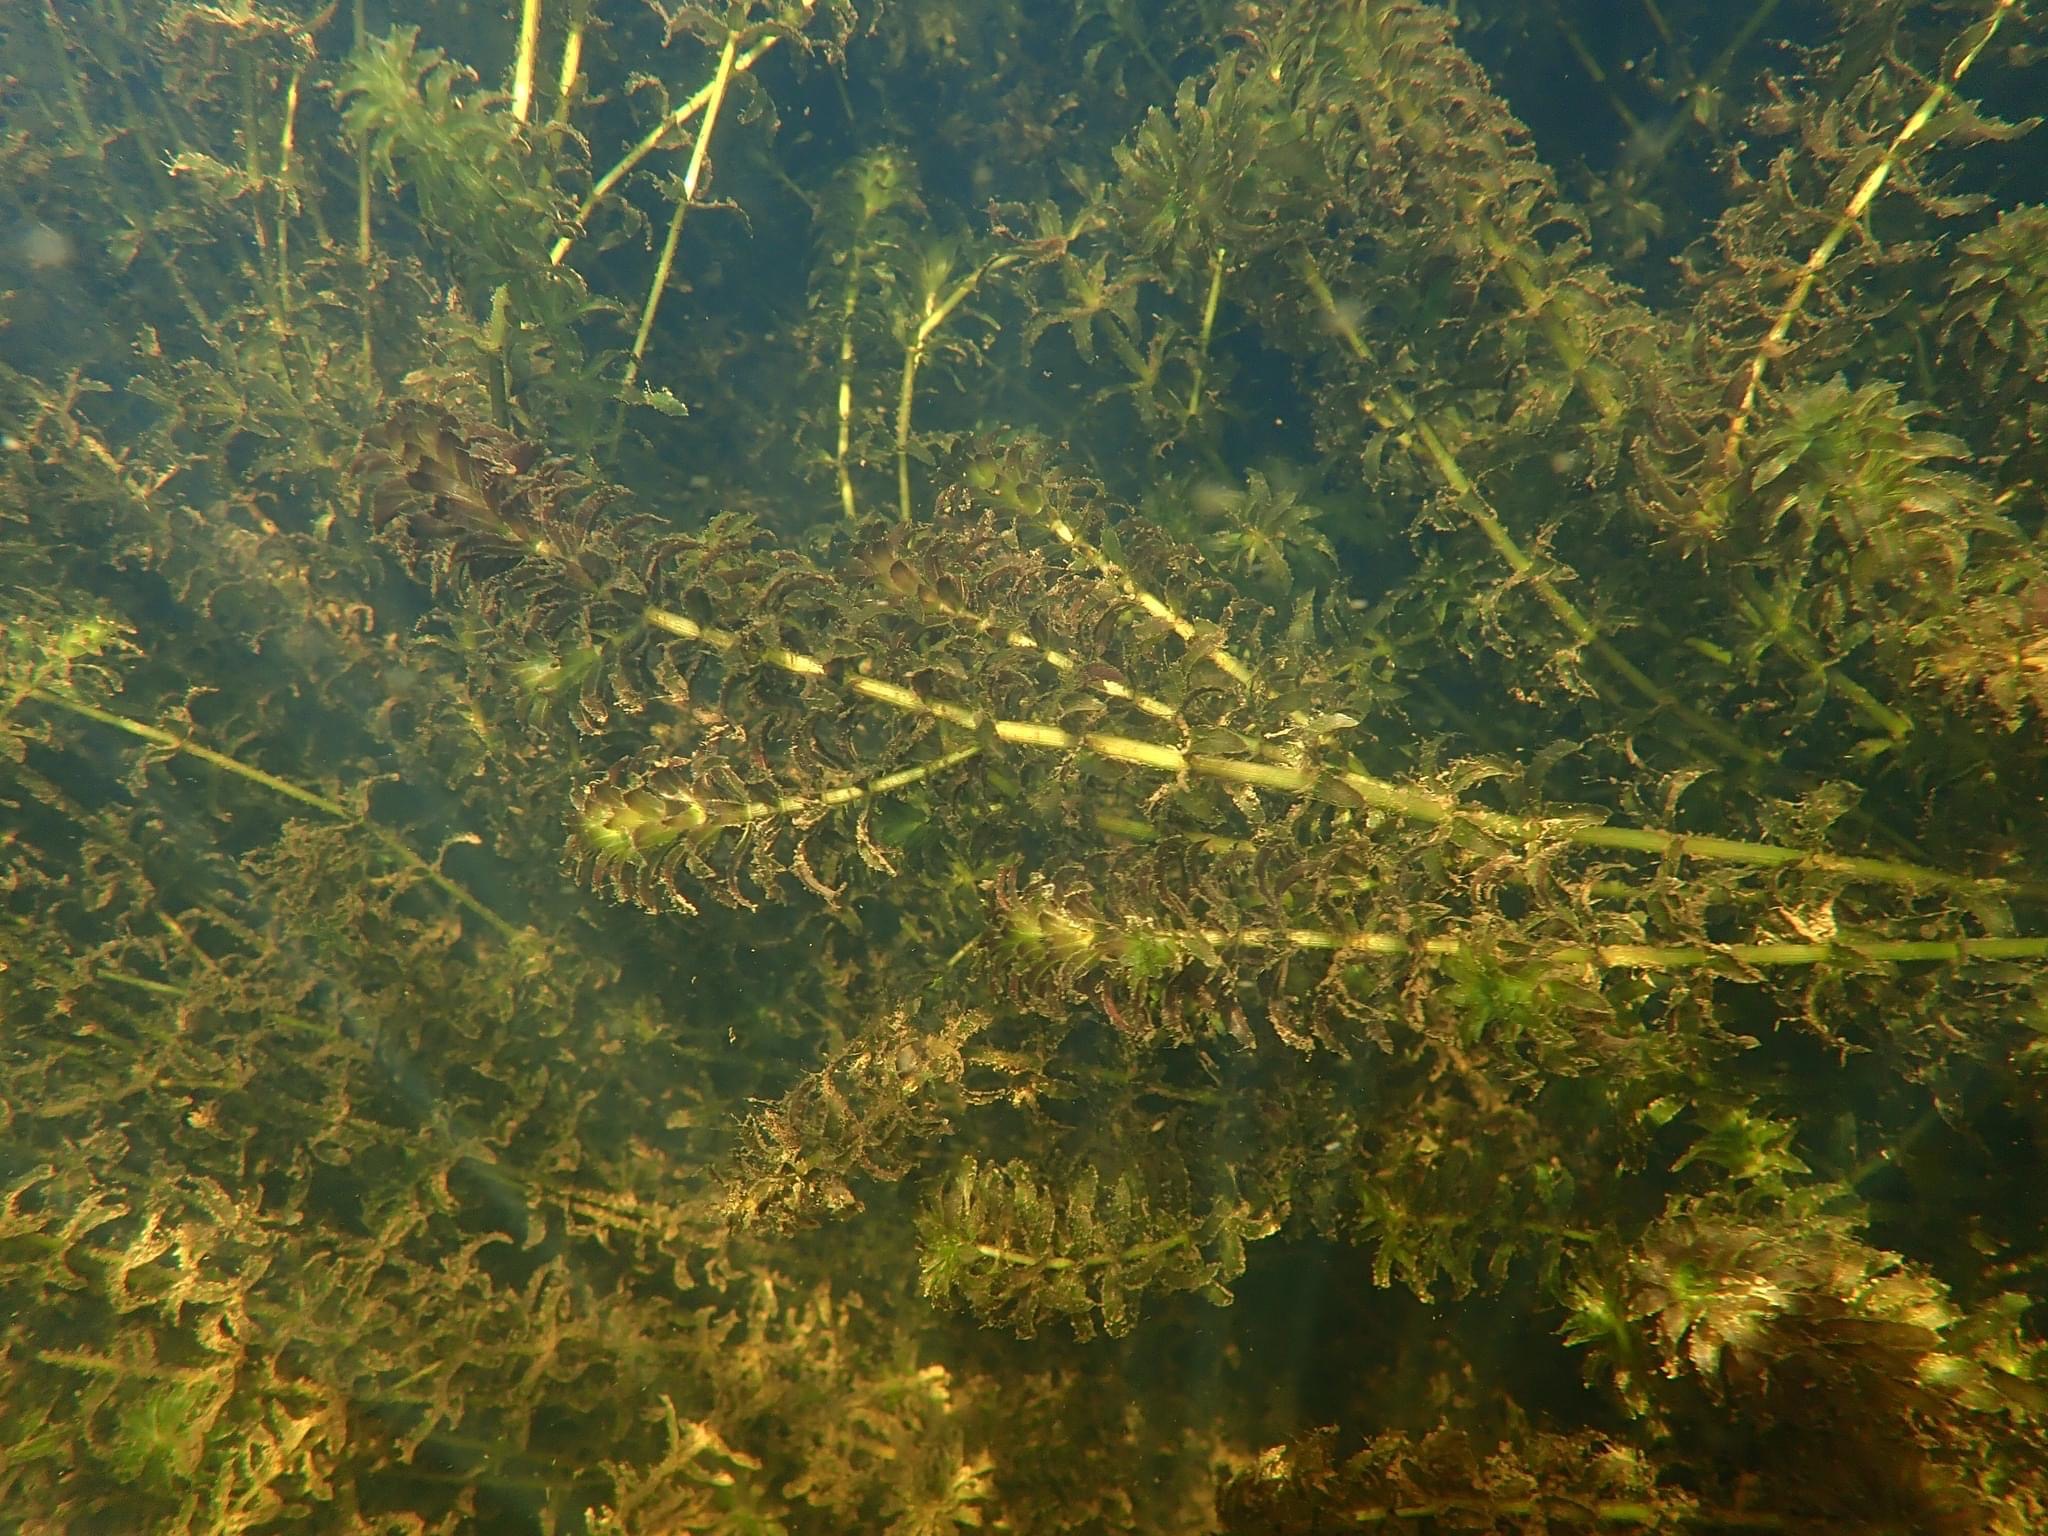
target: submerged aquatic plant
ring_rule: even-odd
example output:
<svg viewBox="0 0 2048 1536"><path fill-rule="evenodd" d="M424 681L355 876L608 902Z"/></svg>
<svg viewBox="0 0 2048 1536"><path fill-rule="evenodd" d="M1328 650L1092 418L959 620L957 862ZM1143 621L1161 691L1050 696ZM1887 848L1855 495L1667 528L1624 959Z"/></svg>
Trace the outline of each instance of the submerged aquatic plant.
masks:
<svg viewBox="0 0 2048 1536"><path fill-rule="evenodd" d="M1503 6L1465 31L1419 0L880 7L793 0L646 7L530 0L502 36L459 11L228 9L166 1L10 16L0 179L47 254L8 278L0 709L0 1000L13 1028L0 1164L0 1495L29 1529L429 1531L1699 1529L2030 1531L2048 1520L2039 1366L2047 888L2039 166L1990 104L2024 96L2039 26L2014 0L1744 18L1681 2L1612 28L1576 5ZM1561 68L1605 98L1614 128L1556 124L1539 82Z"/></svg>

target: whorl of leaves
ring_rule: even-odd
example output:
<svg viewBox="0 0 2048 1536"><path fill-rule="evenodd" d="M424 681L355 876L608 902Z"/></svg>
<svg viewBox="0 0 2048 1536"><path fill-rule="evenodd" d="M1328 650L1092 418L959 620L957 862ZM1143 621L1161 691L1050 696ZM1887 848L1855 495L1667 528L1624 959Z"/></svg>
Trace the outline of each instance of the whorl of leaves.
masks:
<svg viewBox="0 0 2048 1536"><path fill-rule="evenodd" d="M1272 1234L1278 1222L1255 1211L1230 1188L1204 1202L1188 1187L1147 1189L1134 1171L1106 1178L1087 1163L1048 1180L1023 1160L983 1163L969 1156L946 1175L918 1218L921 1291L936 1302L965 1305L983 1319L1030 1338L1046 1321L1063 1320L1083 1339L1099 1328L1113 1336L1127 1332L1136 1322L1138 1299L1147 1292L1193 1291L1220 1305L1230 1301L1229 1284L1243 1272L1245 1243Z"/></svg>
<svg viewBox="0 0 2048 1536"><path fill-rule="evenodd" d="M1934 1275L1854 1237L1854 1215L1826 1209L1814 1187L1772 1211L1756 1214L1723 1197L1678 1203L1645 1233L1617 1274L1584 1281L1568 1337L1596 1346L1624 1401L1673 1428L1690 1427L1677 1441L1729 1468L1759 1461L1771 1467L1768 1499L1787 1514L1888 1521L1928 1532L2021 1528L1989 1523L2048 1508L2048 1444L2039 1417L2048 1400L2031 1375L2015 1325L2023 1297L1991 1298L1974 1317L1959 1307ZM2037 1469L1994 1493L1983 1478L1991 1464Z"/></svg>

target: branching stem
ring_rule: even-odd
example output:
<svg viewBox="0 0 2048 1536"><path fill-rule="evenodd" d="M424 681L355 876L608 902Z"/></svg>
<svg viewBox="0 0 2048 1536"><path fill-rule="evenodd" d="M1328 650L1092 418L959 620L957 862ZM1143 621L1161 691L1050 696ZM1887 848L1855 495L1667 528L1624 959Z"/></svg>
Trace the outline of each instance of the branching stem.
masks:
<svg viewBox="0 0 2048 1536"><path fill-rule="evenodd" d="M687 212L695 200L726 91L733 74L739 34L738 29L728 30L704 113L704 121L696 139L632 347L626 374L621 386L621 418L626 397L636 379L655 323L660 301L670 279Z"/></svg>
<svg viewBox="0 0 2048 1536"><path fill-rule="evenodd" d="M594 185L579 205L574 219L579 230L586 225L591 213L623 180L675 130L685 125L708 107L715 90L722 90L714 79L676 107L640 139ZM737 55L729 74L744 74L780 40L782 34L772 32ZM550 250L549 263L559 265L575 242L575 234L564 234Z"/></svg>
<svg viewBox="0 0 2048 1536"><path fill-rule="evenodd" d="M1017 253L1006 253L987 259L942 295L933 289L926 294L923 313L906 349L896 419L896 445L900 519L907 524L913 517L909 462L909 448L916 380L932 338L989 274L1007 267L1021 259Z"/></svg>

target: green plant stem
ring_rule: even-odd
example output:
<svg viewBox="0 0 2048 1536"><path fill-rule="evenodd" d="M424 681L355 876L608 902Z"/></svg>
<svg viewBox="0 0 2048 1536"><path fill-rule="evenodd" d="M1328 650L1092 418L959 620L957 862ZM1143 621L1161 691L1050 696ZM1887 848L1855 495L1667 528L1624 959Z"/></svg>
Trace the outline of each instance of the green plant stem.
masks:
<svg viewBox="0 0 2048 1536"><path fill-rule="evenodd" d="M1199 411L1206 361L1212 340L1215 321L1219 308L1226 262L1226 252L1220 247L1213 253L1211 278L1204 309L1189 395L1184 419L1192 421Z"/></svg>
<svg viewBox="0 0 2048 1536"><path fill-rule="evenodd" d="M1105 731L1075 731L1042 722L990 718L966 706L926 698L902 683L833 666L809 654L776 647L758 654L758 662L862 700L929 719L1021 748L1090 755L1106 762L1166 776L1203 778L1299 798L1328 797L1428 825L1463 824L1512 847L1532 847L1555 841L1586 848L1642 853L1666 860L1729 864L1762 869L1805 869L1862 881L1921 890L1965 889L2035 895L2043 890L2032 883L1958 874L1908 862L1854 856L1651 828L1630 828L1588 822L1570 816L1524 817L1462 804L1449 796L1384 780L1354 768L1330 770L1308 761L1291 762L1221 756ZM738 646L739 636L667 610L649 609L642 617L651 628L728 653ZM675 834L706 824L705 807L691 798ZM777 814L777 807L762 801L746 805L744 819L757 820ZM846 792L849 800L877 792L876 784Z"/></svg>
<svg viewBox="0 0 2048 1536"><path fill-rule="evenodd" d="M524 943L526 933L490 909L388 830L349 809L346 805L179 735L104 709L39 685L28 689L26 697L125 733L172 752L185 755L243 779L291 801L339 820L354 822L464 909L477 916L509 943Z"/></svg>
<svg viewBox="0 0 2048 1536"><path fill-rule="evenodd" d="M684 125L707 107L716 82L708 84L672 110L634 145L594 184L577 209L575 221L579 230L585 225L592 212L629 173L658 148L671 131ZM781 39L781 33L770 33L760 42L749 47L736 57L730 73L744 74ZM559 238L549 253L550 264L559 264L573 246L576 236L572 233Z"/></svg>
<svg viewBox="0 0 2048 1536"><path fill-rule="evenodd" d="M1422 451L1458 505L1519 580L1525 581L1574 641L1588 649L1650 703L1675 715L1695 732L1754 767L1765 764L1765 755L1710 717L1684 704L1622 654L1537 566L1518 543L1430 423L1419 415L1400 390L1390 387L1362 403L1391 432ZM1327 322L1361 364L1371 366L1371 355L1356 327L1342 311L1312 257L1303 252L1300 264L1306 281Z"/></svg>
<svg viewBox="0 0 2048 1536"><path fill-rule="evenodd" d="M851 448L856 347L854 328L865 249L856 241L850 256L848 282L842 310L837 407L837 432L835 448L835 463L843 513L850 522L858 517L856 494L851 472Z"/></svg>
<svg viewBox="0 0 2048 1536"><path fill-rule="evenodd" d="M1043 644L1038 638L1022 630L1005 626L997 621L947 600L934 592L920 592L919 599L930 610L973 627L979 633L994 636L1009 648L1035 654L1057 673L1065 677L1084 672L1086 664L1082 658ZM1166 700L1134 690L1119 678L1097 677L1087 685L1105 697L1128 703L1163 723L1179 720L1179 711ZM1157 616L1172 612L1159 602Z"/></svg>
<svg viewBox="0 0 2048 1536"><path fill-rule="evenodd" d="M1795 1529L1782 1517L1730 1511L1677 1509L1633 1500L1531 1497L1494 1499L1437 1498L1408 1504L1347 1506L1341 1510L1342 1528L1455 1529L1528 1529L1561 1530L1573 1527L1603 1530L1636 1527L1750 1531L1772 1533Z"/></svg>
<svg viewBox="0 0 2048 1536"><path fill-rule="evenodd" d="M1946 940L1853 940L1670 945L1656 944L1563 945L1538 951L1525 963L1538 968L1579 968L1678 971L1731 964L1759 969L1812 967L1833 963L1963 963L1989 961L2032 961L2048 958L2048 936L1962 937ZM1395 958L1416 953L1448 959L1471 951L1471 941L1451 934L1417 940L1411 933L1249 925L1243 927L1137 931L1142 935L1192 950L1301 950ZM1047 925L1036 934L1014 926L1012 931L1027 943L1043 937L1055 948L1109 948L1126 935L1126 930L1065 912L1041 910L1022 920Z"/></svg>
<svg viewBox="0 0 2048 1536"><path fill-rule="evenodd" d="M485 328L485 352L489 358L486 385L490 397L494 423L501 428L509 428L511 420L511 392L509 350L511 331L511 311L509 285L501 284L493 290L490 309Z"/></svg>
<svg viewBox="0 0 2048 1536"><path fill-rule="evenodd" d="M293 71L286 90L282 126L279 133L279 153L276 206L273 215L278 245L279 284L285 308L289 313L291 303L288 285L291 267L289 257L291 189L297 111L300 103L303 70L302 66Z"/></svg>
<svg viewBox="0 0 2048 1536"><path fill-rule="evenodd" d="M566 123L574 102L577 83L581 72L581 60L588 27L590 0L574 0L564 38L558 74L553 120L558 123Z"/></svg>
<svg viewBox="0 0 2048 1536"><path fill-rule="evenodd" d="M1767 635L1771 643L1782 647L1807 673L1829 691L1834 692L1885 733L1895 743L1902 743L1913 733L1913 720L1880 701L1838 664L1830 664L1817 653L1809 636L1795 625L1783 604L1764 588L1750 569L1739 565L1732 572L1742 601L1749 605L1754 620Z"/></svg>
<svg viewBox="0 0 2048 1536"><path fill-rule="evenodd" d="M1627 130L1631 144L1642 141L1645 133L1644 125L1627 103L1614 89L1612 79L1583 39L1579 30L1560 12L1553 12L1553 22L1585 74L1601 91L1613 111ZM1676 40L1666 35L1666 47L1676 47Z"/></svg>
<svg viewBox="0 0 2048 1536"><path fill-rule="evenodd" d="M105 143L95 130L78 75L71 56L71 43L66 35L54 0L41 0L40 8L50 36L51 47L64 88L67 102L74 116L78 142L97 162L104 162Z"/></svg>
<svg viewBox="0 0 2048 1536"><path fill-rule="evenodd" d="M1697 96L1703 89L1710 90L1727 76L1739 54L1762 29L1779 6L1781 0L1760 0L1743 24L1715 58L1706 73L1688 86L1689 92ZM1660 137L1654 151L1661 158L1683 123L1683 116L1675 118Z"/></svg>
<svg viewBox="0 0 2048 1536"><path fill-rule="evenodd" d="M1178 1233L1168 1237L1134 1245L1114 1252L1080 1258L1048 1256L982 1243L970 1243L966 1245L971 1253L1008 1267L1033 1269L1045 1272L1060 1272L1098 1268L1114 1264L1141 1262L1189 1246L1193 1238L1188 1233Z"/></svg>
<svg viewBox="0 0 2048 1536"><path fill-rule="evenodd" d="M263 199L253 195L247 200L254 254L251 260L252 286L265 297L274 328L277 373L287 395L297 404L304 404L304 387L296 376L290 359L295 332L290 317L291 304L281 218L275 237L263 224ZM238 72L242 89L243 139L246 146L245 174L251 187L260 187L264 179L260 156L259 94L251 60L243 55ZM317 362L308 355L309 380L318 376Z"/></svg>
<svg viewBox="0 0 2048 1536"><path fill-rule="evenodd" d="M522 0L517 51L513 75L510 105L511 114L522 124L529 119L533 97L542 0Z"/></svg>
<svg viewBox="0 0 2048 1536"><path fill-rule="evenodd" d="M1996 0L1978 35L1899 130L1879 160L1866 173L1835 222L1804 263L1798 279L1746 367L1743 392L1723 438L1720 459L1724 472L1733 473L1738 466L1740 446L1756 407L1770 359L1783 353L1790 331L1826 264L1852 229L1858 228L1867 210L1912 142L1917 138L1999 30L2018 0Z"/></svg>
<svg viewBox="0 0 2048 1536"><path fill-rule="evenodd" d="M909 459L909 449L916 378L926 355L931 338L974 291L984 277L1022 259L1015 253L1005 253L983 262L943 295L927 291L924 311L906 349L896 417L896 449L899 495L899 517L905 524L913 520Z"/></svg>
<svg viewBox="0 0 2048 1536"><path fill-rule="evenodd" d="M375 350L372 199L372 173L368 137L362 137L356 145L356 255L361 285L362 356L365 381L375 380ZM352 0L353 47L360 52L366 41L366 0Z"/></svg>
<svg viewBox="0 0 2048 1536"><path fill-rule="evenodd" d="M1613 424L1621 414L1621 403L1598 370L1587 370L1588 354L1560 321L1540 271L1541 253L1533 244L1509 239L1484 199L1460 199L1460 227L1476 235L1488 270L1502 273L1568 373L1570 378L1605 423ZM1441 104L1432 98L1417 102L1415 90L1402 87L1412 76L1399 68L1383 70L1383 87L1400 128L1420 145L1435 144L1441 131ZM1368 12L1398 13L1400 3L1387 4L1385 0L1362 0L1354 6L1361 31L1384 25L1384 17L1371 17Z"/></svg>
<svg viewBox="0 0 2048 1536"><path fill-rule="evenodd" d="M1014 483L1004 483L994 465L969 472L1015 513L1035 520L1124 597L1144 611L1149 618L1167 626L1183 643L1192 644L1203 637L1197 627L1149 589L1142 587L1128 571L1087 540L1062 517L1046 508L1043 498ZM1264 690L1251 666L1221 646L1206 646L1203 659L1248 692L1263 694Z"/></svg>
<svg viewBox="0 0 2048 1536"><path fill-rule="evenodd" d="M735 28L728 31L704 113L704 121L693 146L683 182L636 333L621 390L620 414L622 421L626 395L633 386L646 351L661 300L670 278L687 213L696 196L725 95L733 73L739 33Z"/></svg>
<svg viewBox="0 0 2048 1536"><path fill-rule="evenodd" d="M1782 0L1761 0L1702 75L1694 73L1686 64L1684 48L1652 0L1645 0L1645 7L1671 58L1680 65L1678 99L1699 101L1710 96L1732 68L1735 60L1779 6ZM1690 121L1699 120L1687 111L1672 111L1661 125L1652 130L1635 119L1622 102L1610 92L1616 110L1631 131L1632 160L1643 168L1661 163ZM1606 80L1581 52L1582 60L1604 85ZM1584 48L1575 35L1570 38L1575 53Z"/></svg>

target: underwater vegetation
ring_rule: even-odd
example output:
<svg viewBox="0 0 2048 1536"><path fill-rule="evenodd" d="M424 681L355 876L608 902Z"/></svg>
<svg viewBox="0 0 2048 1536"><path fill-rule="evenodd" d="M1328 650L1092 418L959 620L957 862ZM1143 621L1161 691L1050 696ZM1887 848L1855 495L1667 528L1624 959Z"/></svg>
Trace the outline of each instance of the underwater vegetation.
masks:
<svg viewBox="0 0 2048 1536"><path fill-rule="evenodd" d="M23 1533L585 1533L2040 1532L2048 1517L2048 198L2042 18L2022 0L1509 0L1483 8L1395 0L528 0L520 7L21 0L0 18L0 1510Z"/></svg>

